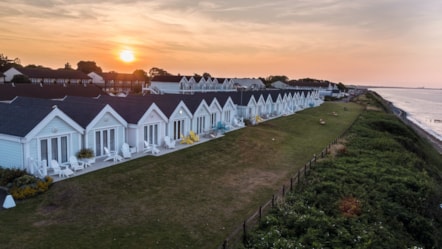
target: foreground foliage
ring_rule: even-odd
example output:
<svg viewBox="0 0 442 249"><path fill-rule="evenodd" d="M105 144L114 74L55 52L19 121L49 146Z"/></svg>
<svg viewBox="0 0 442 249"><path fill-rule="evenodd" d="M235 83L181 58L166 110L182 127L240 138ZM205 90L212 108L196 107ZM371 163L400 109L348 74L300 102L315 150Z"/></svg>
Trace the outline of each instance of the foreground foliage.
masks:
<svg viewBox="0 0 442 249"><path fill-rule="evenodd" d="M31 197L38 195L47 191L53 182L52 178L48 176L43 179L37 177L29 174L25 170L6 168L0 167L0 186L6 187L12 196L17 200L25 199Z"/></svg>
<svg viewBox="0 0 442 249"><path fill-rule="evenodd" d="M367 111L356 122L340 146L346 148L338 154L318 163L302 186L286 198L286 203L279 206L263 219L258 230L250 235L247 248L420 248L442 248L442 213L439 205L442 201L442 182L441 177L442 167L439 155L425 142L393 116L379 111Z"/></svg>

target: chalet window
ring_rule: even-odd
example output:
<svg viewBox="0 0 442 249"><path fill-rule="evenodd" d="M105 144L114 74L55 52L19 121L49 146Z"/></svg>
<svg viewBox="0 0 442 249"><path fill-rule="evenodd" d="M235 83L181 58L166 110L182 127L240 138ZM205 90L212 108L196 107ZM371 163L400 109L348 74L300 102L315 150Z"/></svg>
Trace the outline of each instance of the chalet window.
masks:
<svg viewBox="0 0 442 249"><path fill-rule="evenodd" d="M230 117L230 110L226 110L224 113L224 122L230 123L231 122Z"/></svg>
<svg viewBox="0 0 442 249"><path fill-rule="evenodd" d="M144 126L144 141L146 141L150 144L160 145L158 143L158 129L159 125L157 124L150 124L146 126Z"/></svg>
<svg viewBox="0 0 442 249"><path fill-rule="evenodd" d="M216 125L217 120L217 116L216 113L212 113L211 116L211 127L215 127Z"/></svg>
<svg viewBox="0 0 442 249"><path fill-rule="evenodd" d="M197 128L196 133L199 134L203 133L205 129L205 116L199 116L201 117L197 117Z"/></svg>
<svg viewBox="0 0 442 249"><path fill-rule="evenodd" d="M113 128L109 129L99 130L95 132L95 152L96 156L100 156L105 155L104 148L105 147L106 147L111 151L115 151L116 149L116 141L115 130L116 129Z"/></svg>
<svg viewBox="0 0 442 249"><path fill-rule="evenodd" d="M64 163L68 161L68 137L66 136L59 136L61 137L56 137L45 139L40 140L40 158L41 160L45 160L48 162L51 160L55 160L61 163Z"/></svg>
<svg viewBox="0 0 442 249"><path fill-rule="evenodd" d="M176 140L180 139L180 135L184 132L184 121L186 120L176 120L175 119L174 124L173 139Z"/></svg>

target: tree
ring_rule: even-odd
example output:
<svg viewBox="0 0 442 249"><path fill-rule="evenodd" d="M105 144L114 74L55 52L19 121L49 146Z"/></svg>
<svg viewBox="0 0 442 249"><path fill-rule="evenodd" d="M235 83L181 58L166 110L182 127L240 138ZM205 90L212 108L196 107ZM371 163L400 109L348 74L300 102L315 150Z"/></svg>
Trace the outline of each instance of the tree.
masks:
<svg viewBox="0 0 442 249"><path fill-rule="evenodd" d="M160 68L154 67L150 69L149 72L150 77L152 78L156 76L168 76L173 75L169 73L165 70Z"/></svg>
<svg viewBox="0 0 442 249"><path fill-rule="evenodd" d="M25 68L32 68L47 69L51 69L51 68L40 65L30 64L28 65L26 65Z"/></svg>
<svg viewBox="0 0 442 249"><path fill-rule="evenodd" d="M73 70L73 69L70 63L68 62L67 62L64 67L64 69L69 70Z"/></svg>
<svg viewBox="0 0 442 249"><path fill-rule="evenodd" d="M202 77L207 78L212 78L211 74L206 72L204 72L202 76Z"/></svg>
<svg viewBox="0 0 442 249"><path fill-rule="evenodd" d="M283 75L278 75L272 76L272 75L268 77L267 76L266 82L271 83L278 81L284 82L284 83L288 82L289 78L287 76Z"/></svg>
<svg viewBox="0 0 442 249"><path fill-rule="evenodd" d="M22 67L19 58L10 59L6 56L4 54L0 54L0 72L3 72L12 67Z"/></svg>
<svg viewBox="0 0 442 249"><path fill-rule="evenodd" d="M18 74L16 75L14 75L11 81L13 83L31 83L31 81L26 75Z"/></svg>
<svg viewBox="0 0 442 249"><path fill-rule="evenodd" d="M150 86L150 79L145 71L141 69L138 69L134 71L133 74L137 78L142 78L148 86L149 84ZM132 87L132 90L136 93L141 92L142 88L141 84L140 86L138 86Z"/></svg>
<svg viewBox="0 0 442 249"><path fill-rule="evenodd" d="M347 91L347 87L342 83L340 81L337 85L338 89L341 91Z"/></svg>
<svg viewBox="0 0 442 249"><path fill-rule="evenodd" d="M79 61L77 64L77 70L78 70L86 74L87 74L91 73L89 72L102 73L102 71L101 67L97 66L95 61Z"/></svg>
<svg viewBox="0 0 442 249"><path fill-rule="evenodd" d="M147 77L147 72L145 72L145 71L141 69L138 69L134 71L133 74L138 78L142 78L146 80L147 80L148 76Z"/></svg>

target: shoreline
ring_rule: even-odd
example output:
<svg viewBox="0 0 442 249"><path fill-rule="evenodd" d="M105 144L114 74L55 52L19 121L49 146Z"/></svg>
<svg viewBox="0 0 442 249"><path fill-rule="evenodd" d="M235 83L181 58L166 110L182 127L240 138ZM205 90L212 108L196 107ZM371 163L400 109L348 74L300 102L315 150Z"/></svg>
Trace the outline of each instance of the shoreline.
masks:
<svg viewBox="0 0 442 249"><path fill-rule="evenodd" d="M392 102L386 100L381 97L388 105L393 114L394 114L404 123L409 127L415 131L418 135L427 140L440 155L442 155L442 141L412 121L407 117L407 112L406 112L392 104Z"/></svg>

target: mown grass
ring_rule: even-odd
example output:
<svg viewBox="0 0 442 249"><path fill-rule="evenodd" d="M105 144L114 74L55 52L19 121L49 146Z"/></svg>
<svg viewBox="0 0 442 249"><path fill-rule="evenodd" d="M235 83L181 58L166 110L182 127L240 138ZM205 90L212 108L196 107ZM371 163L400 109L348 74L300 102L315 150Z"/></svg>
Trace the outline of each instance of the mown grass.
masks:
<svg viewBox="0 0 442 249"><path fill-rule="evenodd" d="M54 184L47 193L28 200L18 202L16 208L0 211L0 246L4 248L215 248L260 205L270 199L272 195L284 182L317 153L345 131L364 109L359 105L348 103L325 103L321 107L305 110L294 115L276 119L251 127L227 133L224 137L160 157L144 157L105 169ZM319 118L326 120L326 125L319 125ZM330 115L337 111L338 116Z"/></svg>

